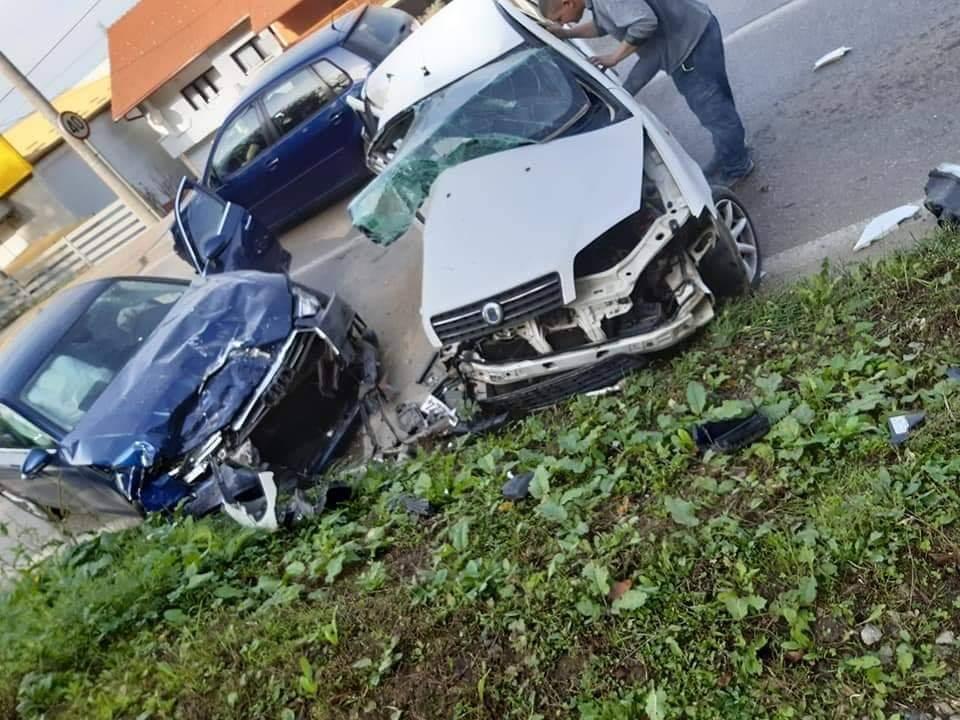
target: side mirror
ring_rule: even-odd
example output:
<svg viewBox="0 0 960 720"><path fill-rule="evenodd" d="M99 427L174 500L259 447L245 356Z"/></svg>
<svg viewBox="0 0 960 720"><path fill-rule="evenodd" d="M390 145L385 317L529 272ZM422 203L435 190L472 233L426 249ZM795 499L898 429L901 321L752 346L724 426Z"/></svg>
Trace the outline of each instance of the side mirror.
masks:
<svg viewBox="0 0 960 720"><path fill-rule="evenodd" d="M363 101L353 95L349 94L345 96L345 101L348 106L355 111L363 115L365 111L365 106Z"/></svg>
<svg viewBox="0 0 960 720"><path fill-rule="evenodd" d="M34 448L29 452L22 465L21 470L22 476L27 479L35 477L53 462L56 457L56 452L39 448Z"/></svg>

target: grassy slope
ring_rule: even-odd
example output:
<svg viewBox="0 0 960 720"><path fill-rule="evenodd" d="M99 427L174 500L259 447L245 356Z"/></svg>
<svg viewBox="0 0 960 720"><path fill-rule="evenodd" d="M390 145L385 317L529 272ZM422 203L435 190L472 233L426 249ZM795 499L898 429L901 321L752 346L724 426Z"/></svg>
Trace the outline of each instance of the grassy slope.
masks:
<svg viewBox="0 0 960 720"><path fill-rule="evenodd" d="M933 641L945 629L958 628L959 577L960 384L944 380L945 367L960 363L960 289L952 274L960 259L956 236L945 236L918 252L834 278L823 275L786 291L731 307L690 350L631 378L624 393L540 414L500 434L422 455L407 465L371 468L359 499L290 535L254 536L221 521L148 526L93 542L60 564L47 562L0 602L0 716L46 717L403 718L883 718L960 697L957 653ZM697 455L685 429L701 414L718 417L737 413L741 401L762 404L779 422L763 442L733 456ZM929 421L899 450L887 443L886 416L923 406ZM443 511L422 523L388 509L385 497L402 489L427 496ZM537 470L534 499L512 505L499 494L507 471ZM869 620L884 638L867 648L858 634Z"/></svg>

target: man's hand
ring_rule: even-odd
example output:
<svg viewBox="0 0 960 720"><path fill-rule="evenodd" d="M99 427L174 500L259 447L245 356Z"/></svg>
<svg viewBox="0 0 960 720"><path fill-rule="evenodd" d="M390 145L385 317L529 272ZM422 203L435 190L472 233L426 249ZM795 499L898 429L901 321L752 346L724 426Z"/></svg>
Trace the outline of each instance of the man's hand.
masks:
<svg viewBox="0 0 960 720"><path fill-rule="evenodd" d="M567 39L570 37L568 29L558 23L547 21L545 24L545 28L559 39Z"/></svg>
<svg viewBox="0 0 960 720"><path fill-rule="evenodd" d="M601 70L605 70L609 68L613 67L619 63L621 59L614 54L604 54L606 55L592 56L589 59L590 62Z"/></svg>
<svg viewBox="0 0 960 720"><path fill-rule="evenodd" d="M622 41L618 47L612 52L607 54L589 57L589 61L601 70L605 70L614 67L636 51L637 47L627 41Z"/></svg>

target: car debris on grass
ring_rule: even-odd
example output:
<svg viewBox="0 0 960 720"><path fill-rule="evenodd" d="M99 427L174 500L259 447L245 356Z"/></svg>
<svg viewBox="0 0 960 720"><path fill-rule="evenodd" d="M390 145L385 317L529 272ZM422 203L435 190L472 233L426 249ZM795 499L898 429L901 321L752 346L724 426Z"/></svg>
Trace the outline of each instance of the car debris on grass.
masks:
<svg viewBox="0 0 960 720"><path fill-rule="evenodd" d="M891 442L895 445L901 445L906 441L912 431L926 420L926 412L917 412L908 414L893 416L888 419L888 425L890 430Z"/></svg>
<svg viewBox="0 0 960 720"><path fill-rule="evenodd" d="M508 500L516 501L525 499L529 497L530 489L530 484L534 477L534 472L526 472L516 475L509 474L508 479L504 484L502 490L502 495Z"/></svg>
<svg viewBox="0 0 960 720"><path fill-rule="evenodd" d="M438 717L632 719L652 708L663 717L884 717L935 714L960 693L960 653L946 632L955 632L960 437L951 414L960 404L960 385L943 374L958 361L960 288L942 277L960 261L958 236L945 234L913 252L832 275L826 272L773 295L733 304L683 354L655 361L625 381L622 394L570 402L512 423L509 431L423 449L403 463L373 463L350 477L354 498L301 524L296 532L266 535L213 519L152 522L121 534L101 536L33 569L0 602L0 714L73 718L127 715L158 707L157 716L236 717L413 717L427 708ZM698 451L690 427L756 411L769 418L770 431L734 454ZM928 413L923 432L912 433L905 450L891 447L886 420L907 408ZM423 522L389 500L404 494L430 503L440 512ZM508 475L531 473L526 500L504 499Z"/></svg>
<svg viewBox="0 0 960 720"><path fill-rule="evenodd" d="M747 447L767 434L771 427L769 419L762 412L756 412L746 417L730 420L721 420L704 423L696 426L693 435L697 446L702 450L712 449L721 452L730 453Z"/></svg>

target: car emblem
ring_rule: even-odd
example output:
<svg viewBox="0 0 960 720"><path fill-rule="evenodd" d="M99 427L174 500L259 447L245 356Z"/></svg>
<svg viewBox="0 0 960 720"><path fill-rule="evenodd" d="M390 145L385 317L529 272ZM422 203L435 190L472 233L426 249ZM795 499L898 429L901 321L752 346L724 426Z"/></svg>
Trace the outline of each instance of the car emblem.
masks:
<svg viewBox="0 0 960 720"><path fill-rule="evenodd" d="M489 302L482 307L482 316L486 323L491 326L499 326L503 321L504 317L503 310L500 304L495 302Z"/></svg>

